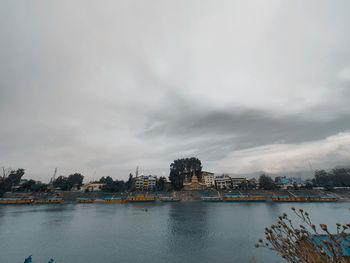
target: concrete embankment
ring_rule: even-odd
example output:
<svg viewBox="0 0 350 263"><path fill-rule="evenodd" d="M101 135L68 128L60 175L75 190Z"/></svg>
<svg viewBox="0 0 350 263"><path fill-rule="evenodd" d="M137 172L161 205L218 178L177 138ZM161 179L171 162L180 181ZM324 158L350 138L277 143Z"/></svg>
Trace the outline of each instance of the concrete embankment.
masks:
<svg viewBox="0 0 350 263"><path fill-rule="evenodd" d="M283 190L275 190L271 191L263 190L234 190L230 191L179 191L174 193L180 197L182 201L199 201L202 195L210 196L214 196L220 194L222 196L229 194L241 194L258 195L265 196L269 200L271 196L278 196L289 195L292 193L298 196L319 195L323 195L336 196L341 198L341 201L350 201L350 190L334 190L330 191L308 190L289 190L291 191ZM53 197L60 197L66 202L74 202L78 198L94 198L98 201L103 201L104 198L114 196L127 196L134 193L119 193L97 192L86 192L88 193L77 191L57 191L49 193L35 193L27 192L23 193L17 192L12 193L8 192L2 197L11 198L17 198L26 197L36 199L48 198ZM164 196L172 196L174 192L149 192L148 195L153 195L157 197Z"/></svg>

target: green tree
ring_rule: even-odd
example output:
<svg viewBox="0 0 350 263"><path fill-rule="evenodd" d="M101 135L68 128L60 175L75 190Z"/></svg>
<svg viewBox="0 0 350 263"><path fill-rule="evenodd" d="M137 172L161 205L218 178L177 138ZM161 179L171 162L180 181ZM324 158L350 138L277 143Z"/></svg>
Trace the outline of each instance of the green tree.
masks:
<svg viewBox="0 0 350 263"><path fill-rule="evenodd" d="M37 183L33 184L31 187L31 191L34 192L45 192L47 189L48 184L47 186L47 184Z"/></svg>
<svg viewBox="0 0 350 263"><path fill-rule="evenodd" d="M83 182L84 176L79 173L75 173L70 175L69 175L67 179L68 189L69 190L71 190L73 186L77 185L76 186L80 189L80 186L81 188Z"/></svg>
<svg viewBox="0 0 350 263"><path fill-rule="evenodd" d="M125 191L126 187L126 186L125 182L121 180L117 180L115 181L109 176L108 175L105 179L105 184L102 188L103 191L108 192L120 192Z"/></svg>
<svg viewBox="0 0 350 263"><path fill-rule="evenodd" d="M33 185L34 185L37 183L33 180L31 179L29 180L25 183L22 185L21 190L24 191L31 191Z"/></svg>
<svg viewBox="0 0 350 263"><path fill-rule="evenodd" d="M126 189L130 191L133 191L135 187L134 185L134 181L133 176L130 172L129 177L128 181L124 184L126 185Z"/></svg>
<svg viewBox="0 0 350 263"><path fill-rule="evenodd" d="M68 179L68 178L64 176L60 176L53 182L53 186L56 188L59 188L64 191L67 190L69 190Z"/></svg>
<svg viewBox="0 0 350 263"><path fill-rule="evenodd" d="M263 174L261 175L260 175L259 179L259 183L260 189L271 190L276 188L276 185L270 176Z"/></svg>
<svg viewBox="0 0 350 263"><path fill-rule="evenodd" d="M1 196L6 192L11 191L13 186L15 186L19 184L22 177L25 173L25 170L20 168L20 169L15 170L11 170L8 175L5 173L5 169L3 169L4 173L0 181L0 196Z"/></svg>
<svg viewBox="0 0 350 263"><path fill-rule="evenodd" d="M156 190L159 191L164 191L165 189L166 179L165 177L161 177L157 180L156 185Z"/></svg>
<svg viewBox="0 0 350 263"><path fill-rule="evenodd" d="M185 178L189 179L190 181L194 173L200 181L202 176L201 170L202 172L202 167L201 162L198 158L192 157L190 158L186 158L174 160L174 161L170 166L170 170L169 179L173 188L176 190L179 190L183 188L183 183Z"/></svg>

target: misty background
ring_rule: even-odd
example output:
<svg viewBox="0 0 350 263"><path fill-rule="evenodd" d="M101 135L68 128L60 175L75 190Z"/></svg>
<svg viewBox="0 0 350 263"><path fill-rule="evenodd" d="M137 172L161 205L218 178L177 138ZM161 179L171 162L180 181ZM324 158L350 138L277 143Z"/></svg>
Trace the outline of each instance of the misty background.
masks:
<svg viewBox="0 0 350 263"><path fill-rule="evenodd" d="M259 171L270 173L291 173L310 177L313 169L326 169L350 164L350 68L349 1L217 1L170 1L166 0L138 1L6 1L1 1L0 18L0 166L26 169L27 175L38 180L48 181L56 166L60 175L79 171L89 180L105 176L124 179L140 165L140 172L168 176L170 164L174 159L195 156L202 161L203 169L217 173L252 174Z"/></svg>

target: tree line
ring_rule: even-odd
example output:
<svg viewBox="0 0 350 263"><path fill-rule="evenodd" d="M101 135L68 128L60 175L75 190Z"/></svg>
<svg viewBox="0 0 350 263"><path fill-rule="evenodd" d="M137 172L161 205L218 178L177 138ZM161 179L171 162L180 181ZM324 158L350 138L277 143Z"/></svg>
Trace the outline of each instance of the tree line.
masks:
<svg viewBox="0 0 350 263"><path fill-rule="evenodd" d="M108 192L123 192L127 191L132 192L136 190L135 185L135 179L132 174L129 174L129 178L126 182L122 180L113 180L113 178L109 176L105 177L101 177L98 181L94 181L93 183L98 183L105 184L101 187L101 191ZM156 184L154 188L149 190L158 191L165 191L166 189L166 178L164 177L158 177L160 178L156 178Z"/></svg>
<svg viewBox="0 0 350 263"><path fill-rule="evenodd" d="M315 186L319 186L327 188L338 187L350 187L350 168L335 168L330 171L320 170L316 170L315 172L315 176L312 181L314 185Z"/></svg>
<svg viewBox="0 0 350 263"><path fill-rule="evenodd" d="M200 181L202 177L202 166L201 162L198 158L193 157L189 158L184 158L175 160L171 163L169 176L170 184L170 190L182 190L183 184L186 179L190 182L194 174ZM22 178L25 173L25 169L20 168L16 170L4 169L0 178L0 197L6 192L11 191L16 187L15 191L26 192L24 191L39 192L43 192L48 190L48 184L44 184L33 180L28 180L22 184L19 184ZM350 168L336 168L329 171L323 170L316 170L312 182L312 186L319 186L327 188L338 187L350 187ZM103 184L100 191L111 192L135 191L135 178L130 173L127 181L119 180L113 180L111 176L103 177L94 182ZM54 188L58 188L64 191L69 191L74 188L79 190L83 183L84 176L78 172L67 176L60 176L51 182ZM260 189L273 190L279 188L276 183L269 175L261 174L258 180ZM156 181L156 186L150 190L159 191L169 190L167 186L165 177L159 177ZM238 188L243 190L252 189L256 189L254 185L247 181L240 184Z"/></svg>

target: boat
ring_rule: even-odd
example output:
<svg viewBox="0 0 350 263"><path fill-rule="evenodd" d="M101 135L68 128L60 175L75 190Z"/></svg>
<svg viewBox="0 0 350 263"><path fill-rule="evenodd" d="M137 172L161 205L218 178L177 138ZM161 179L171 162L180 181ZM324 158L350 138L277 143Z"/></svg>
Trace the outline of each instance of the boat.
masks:
<svg viewBox="0 0 350 263"><path fill-rule="evenodd" d="M154 196L148 196L144 194L137 194L134 196L129 196L127 199L128 202L154 202L156 200Z"/></svg>
<svg viewBox="0 0 350 263"><path fill-rule="evenodd" d="M159 197L159 200L163 202L177 202L181 201L180 197L177 197L175 193L174 191L173 196L165 196Z"/></svg>
<svg viewBox="0 0 350 263"><path fill-rule="evenodd" d="M340 198L336 196L310 196L309 198L308 196L308 201L315 202L335 202L340 200Z"/></svg>
<svg viewBox="0 0 350 263"><path fill-rule="evenodd" d="M29 199L29 198L24 197L22 198L0 198L0 204L29 204L33 203L33 199Z"/></svg>
<svg viewBox="0 0 350 263"><path fill-rule="evenodd" d="M92 198L78 198L77 197L76 202L81 203L94 203L96 199Z"/></svg>
<svg viewBox="0 0 350 263"><path fill-rule="evenodd" d="M281 202L304 202L308 201L307 198L308 197L302 196L292 196L286 195L284 196L272 196L271 199L272 201Z"/></svg>
<svg viewBox="0 0 350 263"><path fill-rule="evenodd" d="M241 195L227 195L224 197L225 201L230 202L262 202L266 201L266 197L264 196L259 196L243 195L239 194Z"/></svg>
<svg viewBox="0 0 350 263"><path fill-rule="evenodd" d="M272 201L281 202L335 202L340 200L340 198L335 196L273 196L271 197Z"/></svg>
<svg viewBox="0 0 350 263"><path fill-rule="evenodd" d="M124 203L126 202L126 198L120 197L107 197L109 198L105 198L104 201L106 203Z"/></svg>
<svg viewBox="0 0 350 263"><path fill-rule="evenodd" d="M158 199L163 202L178 202L182 200L178 197L174 197L170 196L169 197L165 196L161 197Z"/></svg>
<svg viewBox="0 0 350 263"><path fill-rule="evenodd" d="M54 197L53 198L41 199L35 200L34 202L39 204L43 204L56 203L56 204L58 203L62 203L63 201L63 199L62 198Z"/></svg>
<svg viewBox="0 0 350 263"><path fill-rule="evenodd" d="M223 201L223 198L220 196L202 196L201 199L201 201L208 202L219 202Z"/></svg>

